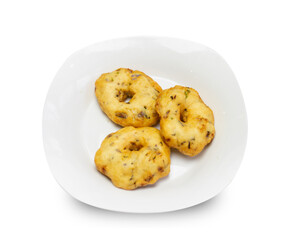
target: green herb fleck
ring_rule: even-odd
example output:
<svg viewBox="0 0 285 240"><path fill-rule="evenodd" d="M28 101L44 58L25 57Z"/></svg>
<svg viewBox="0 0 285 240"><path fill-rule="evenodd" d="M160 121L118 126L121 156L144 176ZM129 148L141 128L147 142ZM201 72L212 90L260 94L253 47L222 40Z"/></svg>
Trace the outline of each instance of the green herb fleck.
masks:
<svg viewBox="0 0 285 240"><path fill-rule="evenodd" d="M188 88L185 92L185 98L187 98L189 93L190 93L190 90Z"/></svg>

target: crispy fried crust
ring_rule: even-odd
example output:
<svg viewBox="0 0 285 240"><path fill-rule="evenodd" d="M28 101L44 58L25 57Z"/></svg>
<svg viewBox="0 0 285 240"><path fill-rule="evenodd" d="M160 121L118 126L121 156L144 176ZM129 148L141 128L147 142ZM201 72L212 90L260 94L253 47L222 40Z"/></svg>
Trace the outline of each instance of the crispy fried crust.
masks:
<svg viewBox="0 0 285 240"><path fill-rule="evenodd" d="M168 146L175 148L185 155L194 156L198 154L203 150L205 146L211 142L215 135L214 120L214 116L212 111L202 100L195 89L179 86L175 86L175 87L165 90L158 97L156 105L156 109L161 118L160 123L161 132Z"/></svg>
<svg viewBox="0 0 285 240"><path fill-rule="evenodd" d="M112 121L122 126L127 126L142 127L151 126L157 123L159 119L159 117L155 109L155 105L158 94L162 91L161 87L151 78L143 73L144 72L130 70L130 69L121 68L109 73L102 74L95 83L95 93L101 108ZM130 98L129 102L124 102Z"/></svg>
<svg viewBox="0 0 285 240"><path fill-rule="evenodd" d="M103 141L100 148L96 153L94 161L98 171L110 178L113 184L117 187L129 190L155 183L159 179L169 174L170 168L170 149L164 142L159 132L156 128L146 127L141 128L125 127L114 133L109 134Z"/></svg>

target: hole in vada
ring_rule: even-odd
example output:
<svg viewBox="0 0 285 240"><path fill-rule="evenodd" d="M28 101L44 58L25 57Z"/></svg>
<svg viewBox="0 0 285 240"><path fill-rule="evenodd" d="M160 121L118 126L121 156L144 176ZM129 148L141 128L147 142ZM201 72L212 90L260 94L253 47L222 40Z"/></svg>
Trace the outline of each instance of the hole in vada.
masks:
<svg viewBox="0 0 285 240"><path fill-rule="evenodd" d="M129 104L131 99L133 98L131 97L127 97L125 101L124 102L128 104Z"/></svg>
<svg viewBox="0 0 285 240"><path fill-rule="evenodd" d="M181 108L180 113L180 121L184 123L187 121L187 109L185 108Z"/></svg>
<svg viewBox="0 0 285 240"><path fill-rule="evenodd" d="M116 96L118 98L119 102L126 102L124 103L129 104L130 102L130 101L134 95L134 93L130 91L122 90L118 90Z"/></svg>
<svg viewBox="0 0 285 240"><path fill-rule="evenodd" d="M142 147L143 149L143 145L139 143L135 142L130 142L125 148L124 146L124 150L135 151L139 151Z"/></svg>

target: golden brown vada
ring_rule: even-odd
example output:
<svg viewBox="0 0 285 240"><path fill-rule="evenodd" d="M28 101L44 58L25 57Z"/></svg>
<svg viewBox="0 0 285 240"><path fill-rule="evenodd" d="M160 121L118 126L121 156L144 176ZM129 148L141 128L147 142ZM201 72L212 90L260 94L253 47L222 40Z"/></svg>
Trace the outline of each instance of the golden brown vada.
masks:
<svg viewBox="0 0 285 240"><path fill-rule="evenodd" d="M103 141L99 149L96 153L94 161L98 171L110 178L113 184L117 187L130 190L133 189L154 183L161 178L168 175L170 170L170 150L163 140L158 129L150 127L135 128L133 127L125 127L114 133L109 134Z"/></svg>
<svg viewBox="0 0 285 240"><path fill-rule="evenodd" d="M155 124L160 120L155 108L155 105L158 94L162 91L161 87L151 78L142 72L136 70L136 71L124 68L120 68L112 72L103 74L95 81L95 93L101 108L112 121L122 126L127 126L142 127L151 126Z"/></svg>
<svg viewBox="0 0 285 240"><path fill-rule="evenodd" d="M169 89L164 90L158 97L156 105L156 109L161 118L160 125L161 133L167 145L178 150L185 155L194 156L198 154L203 150L205 146L211 142L215 135L214 116L212 111L203 101L200 97L197 91L191 88L180 86L176 86Z"/></svg>

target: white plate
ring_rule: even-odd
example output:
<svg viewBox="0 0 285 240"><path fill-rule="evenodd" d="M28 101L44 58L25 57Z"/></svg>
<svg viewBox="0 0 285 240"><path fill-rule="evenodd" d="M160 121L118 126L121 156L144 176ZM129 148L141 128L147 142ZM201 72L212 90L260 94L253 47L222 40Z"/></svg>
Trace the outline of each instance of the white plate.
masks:
<svg viewBox="0 0 285 240"><path fill-rule="evenodd" d="M49 90L43 112L43 138L45 151L50 168L55 178L62 188L72 196L80 201L93 206L105 209L126 212L138 212L143 213L172 211L189 207L205 201L220 193L232 180L240 165L245 148L247 135L247 120L245 107L242 95L236 79L228 65L217 53L203 45L184 40L170 38L152 37L135 37L107 41L95 44L79 51L69 57L58 72ZM110 181L96 170L93 160L95 153L106 135L119 129L117 125L113 124L100 109L94 93L94 81L103 73L112 71L121 67L136 69L144 72L158 82L163 89L178 85L188 86L197 90L206 104L210 106L214 113L215 119L216 135L212 143L199 155L193 158L187 157L173 150L171 156L171 172L169 176L160 180L154 185L131 191L127 191L114 187Z"/></svg>

